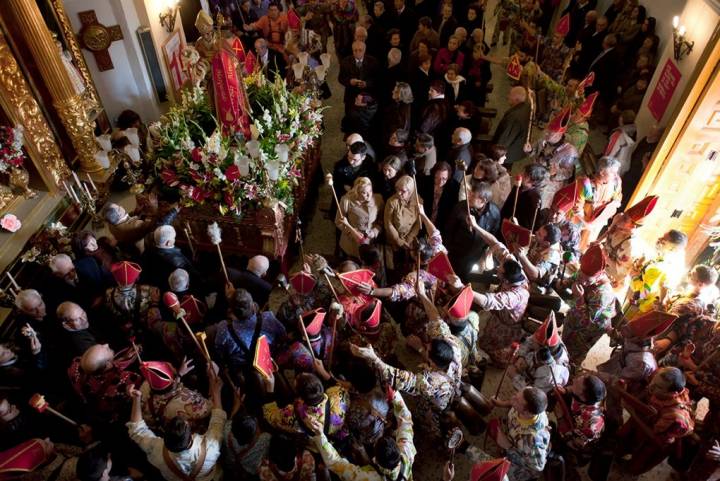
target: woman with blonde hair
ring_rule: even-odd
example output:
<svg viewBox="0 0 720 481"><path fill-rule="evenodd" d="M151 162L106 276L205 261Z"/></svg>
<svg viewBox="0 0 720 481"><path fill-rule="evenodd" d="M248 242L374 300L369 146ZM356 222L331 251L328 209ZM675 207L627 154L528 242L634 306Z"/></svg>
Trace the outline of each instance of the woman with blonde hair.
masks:
<svg viewBox="0 0 720 481"><path fill-rule="evenodd" d="M412 246L420 230L421 224L417 204L415 190L415 183L411 176L404 175L395 184L396 193L385 203L384 220L387 242L394 254L394 269L400 268L405 259L405 255Z"/></svg>
<svg viewBox="0 0 720 481"><path fill-rule="evenodd" d="M345 255L359 259L359 245L372 244L382 231L382 222L384 203L382 195L373 193L371 180L366 177L359 177L355 181L351 190L346 193L340 200L340 208L336 215L335 223L340 231L340 247Z"/></svg>

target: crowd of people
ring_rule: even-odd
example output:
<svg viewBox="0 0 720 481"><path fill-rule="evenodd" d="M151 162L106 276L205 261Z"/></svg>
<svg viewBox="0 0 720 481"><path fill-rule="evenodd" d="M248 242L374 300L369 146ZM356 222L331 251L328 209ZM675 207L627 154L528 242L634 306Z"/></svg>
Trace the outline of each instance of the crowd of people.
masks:
<svg viewBox="0 0 720 481"><path fill-rule="evenodd" d="M455 458L469 458L472 481L532 480L562 472L577 480L584 469L592 481L606 480L612 465L626 476L644 474L665 460L685 480L705 480L720 469L719 387L718 271L705 264L686 269L685 233L671 229L652 246L642 245L639 232L659 199L653 195L627 205L662 133L657 125L637 144L634 120L657 59L655 21L636 0L617 0L601 15L594 0L572 0L563 12L553 1L501 0L493 13L482 3L396 0L357 6L350 0L302 2L291 8L262 0L245 0L225 11L229 28L257 52L259 69L292 82L292 66L305 51L319 64L331 38L340 61L339 82L343 87L345 154L327 176L334 195L329 215L337 227L335 253L325 257L301 247L298 267L285 278L265 256L229 260L227 275L218 274L216 258L176 246L178 198L166 192L139 193L134 213L112 202L103 209L109 237L82 230L72 236L72 252L53 255L39 276L22 280L16 295L12 338L0 346L0 479L107 481L112 480L410 481L418 453L438 462L423 461L423 478L455 479ZM493 135L485 135L480 113L491 90L491 63L501 64L515 81ZM584 162L590 125L611 135L603 156ZM609 337L613 353L593 371L582 364L603 336ZM494 396L485 377L486 372L502 373ZM697 419L697 402L705 397L710 403L705 419ZM490 55L497 43L509 43L510 56ZM485 42L485 24L496 16L491 46ZM127 113L122 125L139 127L139 119ZM537 142L531 142L533 123L544 130ZM618 63L635 66L617 76ZM502 386L515 394L500 398Z"/></svg>

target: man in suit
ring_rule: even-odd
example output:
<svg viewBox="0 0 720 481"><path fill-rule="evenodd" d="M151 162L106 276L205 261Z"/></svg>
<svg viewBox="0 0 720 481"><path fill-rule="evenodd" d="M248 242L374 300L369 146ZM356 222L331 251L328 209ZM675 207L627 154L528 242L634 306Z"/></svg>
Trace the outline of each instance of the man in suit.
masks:
<svg viewBox="0 0 720 481"><path fill-rule="evenodd" d="M617 42L617 37L613 34L609 34L604 39L602 45L602 50L595 58L589 66L589 71L595 72L595 80L591 89L599 92L599 99L605 108L610 107L617 96L617 87L618 81L616 74L620 59L616 48Z"/></svg>
<svg viewBox="0 0 720 481"><path fill-rule="evenodd" d="M353 54L347 57L341 61L338 80L345 88L344 101L346 114L354 104L357 96L362 93L368 93L375 98L375 82L379 75L379 65L377 60L373 57L366 54L366 45L362 42L353 42L352 47Z"/></svg>
<svg viewBox="0 0 720 481"><path fill-rule="evenodd" d="M234 269L229 269L229 276L232 283L235 288L241 288L247 290L251 295L254 301L261 307L266 305L273 287L272 284L263 278L266 274L269 268L269 261L266 256L258 255L251 258L248 262L247 268L241 271Z"/></svg>
<svg viewBox="0 0 720 481"><path fill-rule="evenodd" d="M259 37L255 42L254 46L257 57L257 61L263 72L269 81L274 82L276 77L279 76L285 79L286 71L286 63L283 55L276 51L268 48L267 40Z"/></svg>
<svg viewBox="0 0 720 481"><path fill-rule="evenodd" d="M595 9L597 2L596 0L571 0L562 14L570 14L570 30L565 40L566 44L570 47L573 47L584 22L586 14L590 11Z"/></svg>
<svg viewBox="0 0 720 481"><path fill-rule="evenodd" d="M428 55L424 55L419 58L419 66L409 73L409 83L415 99L411 105L412 117L412 125L419 125L422 113L428 100L426 94L429 90L431 81L431 72L432 57Z"/></svg>
<svg viewBox="0 0 720 481"><path fill-rule="evenodd" d="M394 27L399 29L401 33L401 43L406 49L409 45L417 29L418 23L418 17L415 11L407 6L404 0L394 0L396 15L394 18Z"/></svg>
<svg viewBox="0 0 720 481"><path fill-rule="evenodd" d="M504 145L507 149L507 155L506 164L512 164L525 156L523 148L526 141L530 118L530 106L527 100L527 93L524 87L520 86L516 86L511 89L508 95L508 103L510 107L503 116L498 125L492 140L492 144L497 144Z"/></svg>
<svg viewBox="0 0 720 481"><path fill-rule="evenodd" d="M608 34L608 21L606 17L602 16L595 21L594 30L589 34L585 33L580 36L579 41L581 44L581 49L576 61L573 64L571 68L573 74L578 78L584 78L589 72L589 66L593 61L603 50L602 45L605 38Z"/></svg>

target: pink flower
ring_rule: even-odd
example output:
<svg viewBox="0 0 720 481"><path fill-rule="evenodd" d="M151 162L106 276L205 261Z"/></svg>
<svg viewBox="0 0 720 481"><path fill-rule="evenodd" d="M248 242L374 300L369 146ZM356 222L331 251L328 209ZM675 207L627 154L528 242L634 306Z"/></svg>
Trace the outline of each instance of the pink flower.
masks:
<svg viewBox="0 0 720 481"><path fill-rule="evenodd" d="M299 178L302 177L302 173L298 168L294 167L289 171L290 176Z"/></svg>
<svg viewBox="0 0 720 481"><path fill-rule="evenodd" d="M5 214L0 221L0 227L10 232L15 232L19 230L22 226L21 222L15 215L11 214Z"/></svg>
<svg viewBox="0 0 720 481"><path fill-rule="evenodd" d="M278 141L282 143L285 143L289 141L291 137L290 134L284 133L278 135Z"/></svg>
<svg viewBox="0 0 720 481"><path fill-rule="evenodd" d="M227 179L229 182L233 182L237 180L241 177L239 167L233 164L225 171L225 175Z"/></svg>

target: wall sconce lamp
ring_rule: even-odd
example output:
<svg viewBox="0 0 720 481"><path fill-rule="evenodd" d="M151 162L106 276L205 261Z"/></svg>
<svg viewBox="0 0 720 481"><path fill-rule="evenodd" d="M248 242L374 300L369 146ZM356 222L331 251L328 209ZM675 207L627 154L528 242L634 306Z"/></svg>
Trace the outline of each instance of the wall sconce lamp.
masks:
<svg viewBox="0 0 720 481"><path fill-rule="evenodd" d="M180 7L180 2L171 0L166 3L167 5L159 14L160 23L168 33L172 33L174 30L176 20Z"/></svg>
<svg viewBox="0 0 720 481"><path fill-rule="evenodd" d="M673 25L673 33L674 55L675 60L679 61L688 54L690 54L694 46L694 41L692 42L687 41L685 37L686 29L684 25L680 25L680 20L678 16L674 16L672 21Z"/></svg>

